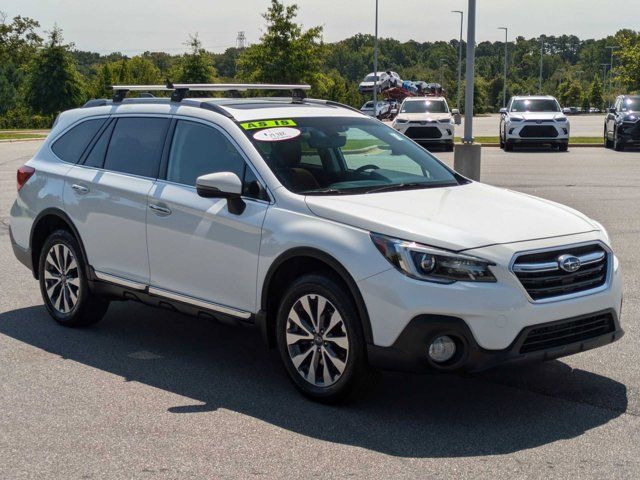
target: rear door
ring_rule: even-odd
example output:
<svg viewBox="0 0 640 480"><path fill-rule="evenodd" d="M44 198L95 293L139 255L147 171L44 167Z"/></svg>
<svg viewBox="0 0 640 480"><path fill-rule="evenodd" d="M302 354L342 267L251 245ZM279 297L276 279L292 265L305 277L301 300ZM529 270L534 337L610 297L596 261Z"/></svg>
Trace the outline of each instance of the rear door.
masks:
<svg viewBox="0 0 640 480"><path fill-rule="evenodd" d="M123 116L111 120L79 165L74 166L67 176L64 195L65 208L77 227L85 247L89 263L95 269L97 277L120 283L132 282L141 288L149 282L149 266L146 241L147 196L156 180L170 120L166 117L150 116Z"/></svg>
<svg viewBox="0 0 640 480"><path fill-rule="evenodd" d="M257 268L262 226L269 203L264 185L231 138L220 128L210 123L184 118L177 121L163 174L150 192L147 228L148 247L151 273L151 292L240 317L247 316L248 312L255 312ZM196 191L195 184L197 176L224 171L233 172L244 180L243 197L246 207L240 214L230 212L225 198L201 198Z"/></svg>

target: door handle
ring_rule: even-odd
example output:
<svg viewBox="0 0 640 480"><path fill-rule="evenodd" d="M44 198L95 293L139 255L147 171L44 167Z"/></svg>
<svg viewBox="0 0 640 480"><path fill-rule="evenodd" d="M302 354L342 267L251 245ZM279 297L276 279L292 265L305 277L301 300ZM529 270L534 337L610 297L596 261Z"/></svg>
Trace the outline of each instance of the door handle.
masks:
<svg viewBox="0 0 640 480"><path fill-rule="evenodd" d="M162 216L166 216L171 214L172 212L170 209L156 204L149 204L149 208L157 214Z"/></svg>
<svg viewBox="0 0 640 480"><path fill-rule="evenodd" d="M89 192L89 188L85 186L77 184L72 184L71 188L76 192L79 194L85 194Z"/></svg>

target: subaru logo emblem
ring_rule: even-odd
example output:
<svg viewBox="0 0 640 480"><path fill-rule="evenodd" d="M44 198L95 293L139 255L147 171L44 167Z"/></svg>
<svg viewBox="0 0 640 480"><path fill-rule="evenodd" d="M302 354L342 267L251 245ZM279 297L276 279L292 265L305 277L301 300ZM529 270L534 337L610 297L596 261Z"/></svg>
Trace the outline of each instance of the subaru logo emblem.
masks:
<svg viewBox="0 0 640 480"><path fill-rule="evenodd" d="M573 255L565 254L558 257L557 261L559 268L567 272L572 273L577 271L581 267L581 263L579 258Z"/></svg>

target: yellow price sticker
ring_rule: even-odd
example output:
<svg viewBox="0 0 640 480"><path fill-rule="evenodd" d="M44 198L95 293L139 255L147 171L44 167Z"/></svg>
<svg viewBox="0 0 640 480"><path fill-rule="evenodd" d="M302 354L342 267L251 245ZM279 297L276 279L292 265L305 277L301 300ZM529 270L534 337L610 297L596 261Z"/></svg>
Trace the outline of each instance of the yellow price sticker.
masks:
<svg viewBox="0 0 640 480"><path fill-rule="evenodd" d="M288 127L298 125L291 119L278 119L276 120L265 120L248 122L240 123L241 127L246 130L258 129L274 127Z"/></svg>

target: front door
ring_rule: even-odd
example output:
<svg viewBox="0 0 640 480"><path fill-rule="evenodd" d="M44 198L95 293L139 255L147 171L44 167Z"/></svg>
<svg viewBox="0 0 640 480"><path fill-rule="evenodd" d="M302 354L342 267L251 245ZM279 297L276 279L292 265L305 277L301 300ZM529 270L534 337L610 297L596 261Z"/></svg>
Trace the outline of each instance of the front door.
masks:
<svg viewBox="0 0 640 480"><path fill-rule="evenodd" d="M204 174L227 171L233 172L246 181L248 175L255 181L254 173L229 137L219 128L211 124L188 120L177 120L168 157L164 179L159 179L150 191L147 227L147 238L150 263L150 291L231 314L255 312L257 267L263 222L269 202L248 193L256 189L247 189L244 198L246 207L241 214L230 213L225 199L199 197L195 188L196 178Z"/></svg>

